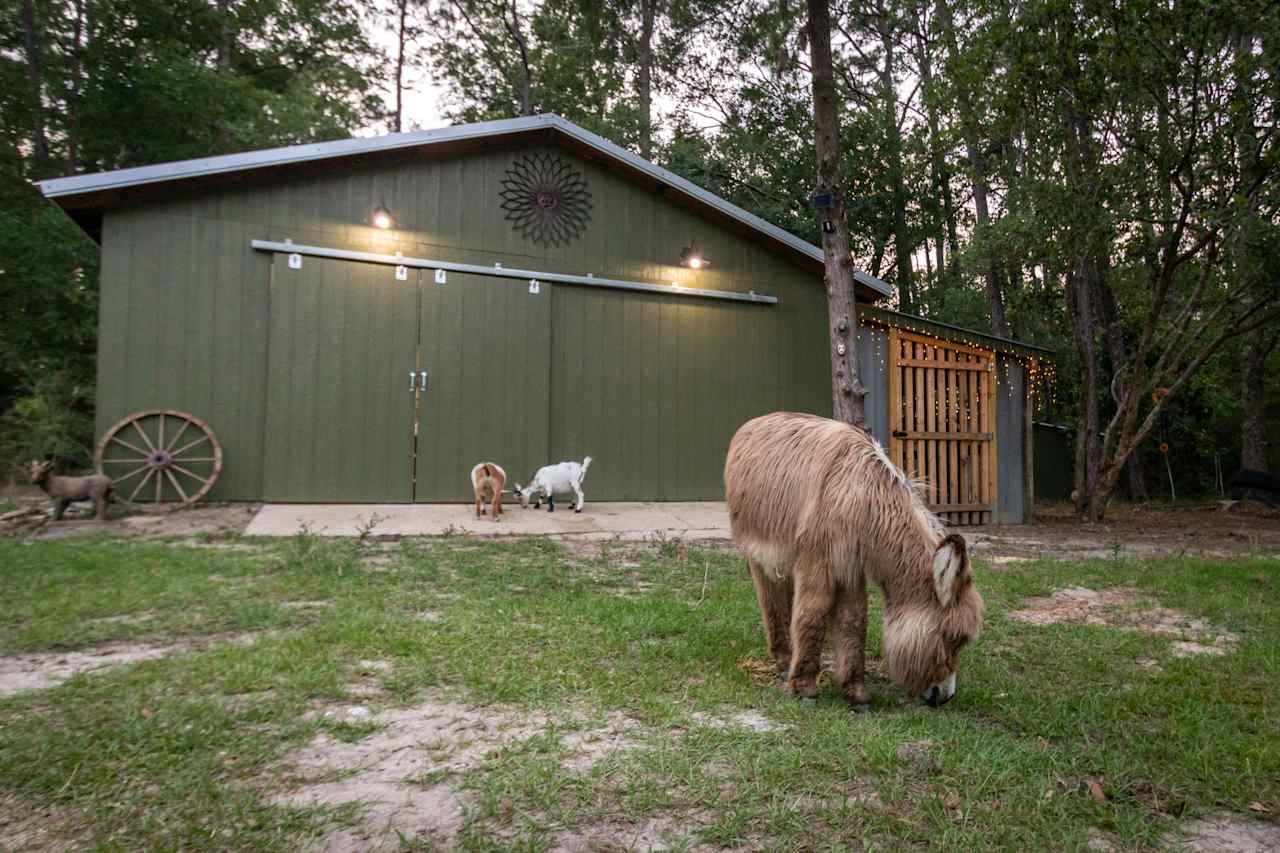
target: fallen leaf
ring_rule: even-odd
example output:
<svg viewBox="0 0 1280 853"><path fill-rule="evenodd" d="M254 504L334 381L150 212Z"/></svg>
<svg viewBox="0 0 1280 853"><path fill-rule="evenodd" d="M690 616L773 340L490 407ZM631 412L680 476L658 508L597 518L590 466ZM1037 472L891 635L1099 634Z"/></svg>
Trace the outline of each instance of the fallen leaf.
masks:
<svg viewBox="0 0 1280 853"><path fill-rule="evenodd" d="M1044 737L1038 737L1037 740L1037 745L1040 751L1044 752L1048 750L1050 746L1050 742Z"/></svg>
<svg viewBox="0 0 1280 853"><path fill-rule="evenodd" d="M143 707L140 711L141 716L145 719L150 719L153 715L153 711L147 707Z"/></svg>
<svg viewBox="0 0 1280 853"><path fill-rule="evenodd" d="M1269 809L1260 802L1255 801L1248 804L1248 809L1257 813L1266 813Z"/></svg>
<svg viewBox="0 0 1280 853"><path fill-rule="evenodd" d="M1088 780L1087 785L1090 793L1094 800L1100 805L1105 805L1107 802L1107 797L1100 784L1095 780Z"/></svg>

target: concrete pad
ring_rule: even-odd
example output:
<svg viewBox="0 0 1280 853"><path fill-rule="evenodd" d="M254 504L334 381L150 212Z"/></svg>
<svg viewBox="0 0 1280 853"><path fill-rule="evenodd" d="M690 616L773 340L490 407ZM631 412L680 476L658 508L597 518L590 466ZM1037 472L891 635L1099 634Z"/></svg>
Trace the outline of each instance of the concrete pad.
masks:
<svg viewBox="0 0 1280 853"><path fill-rule="evenodd" d="M357 536L360 528L376 517L378 522L371 532L376 536L437 536L441 535L510 536L535 535L607 539L616 536L633 541L660 534L694 540L730 539L727 508L723 502L638 502L588 503L581 514L574 513L570 505L559 505L554 513L507 504L499 522L494 522L488 514L477 520L473 504L265 504L257 512L244 532L250 536L292 536L305 527L317 536Z"/></svg>

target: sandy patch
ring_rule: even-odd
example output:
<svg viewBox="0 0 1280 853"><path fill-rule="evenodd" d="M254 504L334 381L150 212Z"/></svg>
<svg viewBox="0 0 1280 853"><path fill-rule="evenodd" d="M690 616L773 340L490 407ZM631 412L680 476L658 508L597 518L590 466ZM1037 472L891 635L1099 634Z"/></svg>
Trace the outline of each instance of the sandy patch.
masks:
<svg viewBox="0 0 1280 853"><path fill-rule="evenodd" d="M1228 813L1220 813L1184 823L1177 832L1166 837L1165 842L1171 849L1188 851L1188 853L1269 853L1280 850L1280 825L1273 824Z"/></svg>
<svg viewBox="0 0 1280 853"><path fill-rule="evenodd" d="M1197 654L1224 655L1233 650L1240 640L1236 634L1214 626L1206 620L1164 607L1130 587L1114 587L1098 590L1081 587L1067 587L1053 592L1050 596L1028 599L1025 608L1008 614L1014 619L1036 625L1061 624L1080 624L1116 628L1179 638L1173 645L1173 656L1182 657Z"/></svg>
<svg viewBox="0 0 1280 853"><path fill-rule="evenodd" d="M619 712L608 713L603 727L571 732L561 737L562 744L575 754L562 763L566 770L575 773L586 773L601 760L611 754L632 749L640 745L636 737L642 726L639 722Z"/></svg>
<svg viewBox="0 0 1280 853"><path fill-rule="evenodd" d="M757 710L748 710L727 716L721 715L714 715L701 712L694 712L691 716L695 721L702 725L718 729L724 729L737 728L759 733L783 731L788 730L790 726L776 722Z"/></svg>
<svg viewBox="0 0 1280 853"><path fill-rule="evenodd" d="M311 610L329 608L333 607L335 603L331 600L299 600L281 602L280 607L285 609L300 610Z"/></svg>
<svg viewBox="0 0 1280 853"><path fill-rule="evenodd" d="M206 535L242 534L257 511L258 504L202 504L188 508L157 512L122 514L125 510L116 504L108 509L108 522L101 523L92 520L50 521L31 534L32 539L58 539L98 533L104 533L125 538L144 539L185 538Z"/></svg>
<svg viewBox="0 0 1280 853"><path fill-rule="evenodd" d="M412 708L375 711L364 705L337 706L320 711L317 716L335 723L379 726L378 730L352 744L321 732L308 745L286 757L284 768L297 784L272 799L277 804L306 807L360 805L358 825L337 827L316 842L315 849L330 851L368 851L400 848L401 840L447 848L455 843L472 803L457 777L480 767L492 752L544 732L565 718L497 706L474 708L437 694ZM609 754L638 746L641 723L619 712L610 712L601 725L564 733L560 739L571 754L563 763L567 772L585 772ZM361 665L384 663L364 660Z"/></svg>
<svg viewBox="0 0 1280 853"><path fill-rule="evenodd" d="M0 657L0 697L28 690L47 689L58 685L81 673L88 673L144 661L156 660L176 654L202 649L221 643L249 645L257 638L254 634L204 636L186 639L166 644L153 644L117 642L75 651L33 652Z"/></svg>
<svg viewBox="0 0 1280 853"><path fill-rule="evenodd" d="M271 798L281 805L331 807L354 804L362 806L359 826L337 829L320 840L316 849L339 851L399 849L401 836L410 841L445 846L452 845L463 824L468 797L449 783L446 777L476 767L490 751L537 733L549 723L545 718L488 709L475 709L446 700L429 700L413 708L389 710L375 715L363 705L328 709L323 716L338 722L376 723L383 728L353 744L319 733L309 744L286 759L300 785Z"/></svg>
<svg viewBox="0 0 1280 853"><path fill-rule="evenodd" d="M66 835L64 831L74 824L72 813L68 810L52 806L40 805L11 794L0 794L0 849L9 853L61 853L85 849L89 846L87 841Z"/></svg>
<svg viewBox="0 0 1280 853"><path fill-rule="evenodd" d="M900 762L917 774L930 774L937 770L939 765L933 752L934 744L930 739L901 743L896 749L896 756Z"/></svg>
<svg viewBox="0 0 1280 853"><path fill-rule="evenodd" d="M636 822L614 819L558 832L551 839L551 852L556 853L596 853L600 851L635 851L639 853L677 849L694 851L717 850L722 848L698 844L696 840L697 830L710 822L710 816L703 812L690 815L663 815L650 817Z"/></svg>
<svg viewBox="0 0 1280 853"><path fill-rule="evenodd" d="M143 612L134 614L125 614L96 618L87 621L92 624L125 624L132 625L141 624L155 619L155 614L151 612Z"/></svg>

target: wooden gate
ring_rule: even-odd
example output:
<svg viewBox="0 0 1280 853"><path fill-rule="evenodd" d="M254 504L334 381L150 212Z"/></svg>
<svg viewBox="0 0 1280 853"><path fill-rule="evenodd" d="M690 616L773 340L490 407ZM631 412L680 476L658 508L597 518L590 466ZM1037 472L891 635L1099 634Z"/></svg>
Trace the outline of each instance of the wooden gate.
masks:
<svg viewBox="0 0 1280 853"><path fill-rule="evenodd" d="M993 521L997 496L996 455L995 356L989 351L893 329L888 331L890 457L911 476L925 481L928 506L950 524L984 524Z"/></svg>

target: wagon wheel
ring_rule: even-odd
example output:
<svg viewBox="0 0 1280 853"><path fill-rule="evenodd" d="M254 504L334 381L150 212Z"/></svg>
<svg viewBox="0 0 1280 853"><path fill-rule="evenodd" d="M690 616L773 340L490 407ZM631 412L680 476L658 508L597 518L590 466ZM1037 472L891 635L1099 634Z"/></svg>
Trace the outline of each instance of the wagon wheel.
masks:
<svg viewBox="0 0 1280 853"><path fill-rule="evenodd" d="M120 420L109 429L98 444L95 456L96 468L112 478L117 498L145 509L160 510L189 505L203 498L216 482L222 463L222 449L212 431L204 422L185 412L157 409L136 412Z"/></svg>

